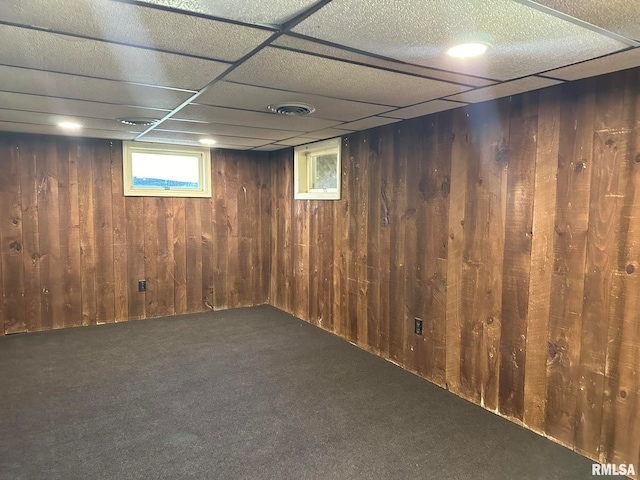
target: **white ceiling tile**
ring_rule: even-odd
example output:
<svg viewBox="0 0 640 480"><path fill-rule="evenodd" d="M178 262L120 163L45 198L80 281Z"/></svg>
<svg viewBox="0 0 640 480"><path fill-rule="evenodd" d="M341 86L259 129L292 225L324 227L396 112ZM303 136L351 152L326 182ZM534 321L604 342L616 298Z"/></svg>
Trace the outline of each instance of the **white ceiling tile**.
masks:
<svg viewBox="0 0 640 480"><path fill-rule="evenodd" d="M92 118L70 115L65 115L48 113L32 112L16 110L0 109L0 121L5 122L14 122L56 126L58 122L65 121L76 122L81 124L87 129L122 131L132 132L141 131L147 127L125 125L114 120L108 120L96 118Z"/></svg>
<svg viewBox="0 0 640 480"><path fill-rule="evenodd" d="M452 102L444 100L434 100L432 101L423 103L385 113L381 116L403 119L407 119L421 116L456 108L464 106L463 104L456 102Z"/></svg>
<svg viewBox="0 0 640 480"><path fill-rule="evenodd" d="M315 142L319 139L314 138L304 137L296 137L291 139L283 140L278 142L277 141L278 145L291 146L296 146Z"/></svg>
<svg viewBox="0 0 640 480"><path fill-rule="evenodd" d="M172 109L191 97L192 93L183 91L94 78L47 72L30 69L0 65L0 89L12 92L32 94L126 105L130 105L166 109Z"/></svg>
<svg viewBox="0 0 640 480"><path fill-rule="evenodd" d="M159 136L176 134L182 138L191 138L199 142L199 139L206 137L214 139L217 143L224 144L228 144L240 146L247 146L251 147L264 145L266 143L272 143L269 140L219 135L215 135L177 131L171 131L160 128L156 128L140 139L145 140L148 135L151 139L155 135L159 135Z"/></svg>
<svg viewBox="0 0 640 480"><path fill-rule="evenodd" d="M153 130L144 136L140 141L155 143L160 143L173 144L203 146L198 140L203 136L179 132L174 132L158 130ZM211 147L216 148L243 150L247 150L253 147L246 145L231 143L225 143L220 141ZM269 141L264 141L265 145Z"/></svg>
<svg viewBox="0 0 640 480"><path fill-rule="evenodd" d="M196 100L197 103L266 112L268 105L290 101L307 103L312 105L316 108L313 117L331 120L350 121L388 111L390 107L360 102L356 102L309 94L228 82L221 82L214 85Z"/></svg>
<svg viewBox="0 0 640 480"><path fill-rule="evenodd" d="M325 129L313 132L305 133L305 136L316 139L327 139L350 134L353 131L334 128Z"/></svg>
<svg viewBox="0 0 640 480"><path fill-rule="evenodd" d="M593 76L606 74L617 71L640 66L640 48L636 48L624 52L580 63L544 73L545 75L570 81Z"/></svg>
<svg viewBox="0 0 640 480"><path fill-rule="evenodd" d="M18 24L33 26L62 33L68 33L95 38L100 38L117 42L229 61L235 61L269 38L271 31L211 20L197 16L176 14L161 9L144 7L108 0L79 1L75 0L21 0L14 2L6 2L0 9L0 20Z"/></svg>
<svg viewBox="0 0 640 480"><path fill-rule="evenodd" d="M269 144L271 145L266 145L259 147L254 148L251 150L258 151L275 151L287 148L287 146L275 144Z"/></svg>
<svg viewBox="0 0 640 480"><path fill-rule="evenodd" d="M543 5L588 23L616 33L630 39L640 40L640 2L625 0L591 0L587 1L565 0L535 0L535 3Z"/></svg>
<svg viewBox="0 0 640 480"><path fill-rule="evenodd" d="M258 2L251 0L143 0L143 3L170 7L186 11L192 12L249 23L267 25L276 25L284 23L303 11L317 3L317 0L271 0L267 2Z"/></svg>
<svg viewBox="0 0 640 480"><path fill-rule="evenodd" d="M391 118L383 117L372 117L368 118L349 123L344 124L339 126L342 128L354 130L363 130L372 128L400 121L400 119Z"/></svg>
<svg viewBox="0 0 640 480"><path fill-rule="evenodd" d="M133 140L136 134L122 131L99 130L93 129L84 129L79 132L71 132L63 131L58 127L51 125L41 125L28 123L8 122L0 120L0 131L37 134L77 137L96 138L103 138L117 140Z"/></svg>
<svg viewBox="0 0 640 480"><path fill-rule="evenodd" d="M169 111L148 108L92 102L18 93L4 92L0 91L0 104L4 109L20 110L47 113L56 113L62 115L72 115L115 120L119 118L135 118L158 119L164 116Z"/></svg>
<svg viewBox="0 0 640 480"><path fill-rule="evenodd" d="M460 92L469 89L461 86L388 71L271 47L263 50L228 75L228 80L249 84L258 84L263 86L357 101L394 106L405 106Z"/></svg>
<svg viewBox="0 0 640 480"><path fill-rule="evenodd" d="M289 138L300 134L299 131L280 130L265 128L258 128L234 125L227 125L219 123L190 122L188 121L166 120L161 126L163 130L170 130L201 134L220 135L224 135L269 140L279 140Z"/></svg>
<svg viewBox="0 0 640 480"><path fill-rule="evenodd" d="M66 73L155 85L198 90L227 69L228 64L170 53L158 52L149 49L126 46L100 41L5 25L0 25L0 64L10 65Z"/></svg>
<svg viewBox="0 0 640 480"><path fill-rule="evenodd" d="M505 83L498 85L481 88L473 91L467 92L449 97L454 100L471 103L476 103L508 96L516 94L539 89L559 84L561 81L538 77L529 77Z"/></svg>
<svg viewBox="0 0 640 480"><path fill-rule="evenodd" d="M275 41L274 40L273 45L309 52L357 63L365 64L427 77L435 79L473 86L485 86L495 83L495 81L446 71L438 70L402 62L378 58L336 47L289 35L284 35Z"/></svg>
<svg viewBox="0 0 640 480"><path fill-rule="evenodd" d="M188 105L177 113L174 118L207 122L212 123L222 123L242 126L296 131L300 132L311 131L332 127L340 123L339 121L326 120L315 118L312 115L304 117L299 117L241 110L203 105Z"/></svg>
<svg viewBox="0 0 640 480"><path fill-rule="evenodd" d="M427 2L423 0L406 0L399 3L386 0L334 0L315 14L294 28L294 32L415 64L500 80L517 78L595 57L621 49L626 45L594 32L510 0L435 0ZM488 53L480 58L461 60L448 57L444 53L451 45L472 40L482 40L493 45Z"/></svg>

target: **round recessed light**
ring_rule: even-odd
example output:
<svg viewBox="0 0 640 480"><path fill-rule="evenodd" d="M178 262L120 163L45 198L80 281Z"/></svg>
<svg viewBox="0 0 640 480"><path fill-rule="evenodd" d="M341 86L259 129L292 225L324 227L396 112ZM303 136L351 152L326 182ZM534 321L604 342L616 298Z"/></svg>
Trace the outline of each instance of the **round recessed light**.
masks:
<svg viewBox="0 0 640 480"><path fill-rule="evenodd" d="M137 126L151 126L155 124L159 121L158 119L140 118L119 118L118 121L126 125Z"/></svg>
<svg viewBox="0 0 640 480"><path fill-rule="evenodd" d="M82 125L76 122L66 121L62 121L58 123L59 127L64 129L71 130L78 130L82 128Z"/></svg>
<svg viewBox="0 0 640 480"><path fill-rule="evenodd" d="M460 58L469 58L479 56L484 54L487 50L489 46L488 44L479 42L471 42L452 46L447 52L448 55L453 57Z"/></svg>
<svg viewBox="0 0 640 480"><path fill-rule="evenodd" d="M216 140L208 138L201 138L203 139L199 139L199 141L201 144L208 145L212 145L216 143L217 143Z"/></svg>
<svg viewBox="0 0 640 480"><path fill-rule="evenodd" d="M270 105L269 104L267 108L274 113L282 115L303 116L311 114L315 111L315 107L309 104L297 102L287 102L283 103Z"/></svg>

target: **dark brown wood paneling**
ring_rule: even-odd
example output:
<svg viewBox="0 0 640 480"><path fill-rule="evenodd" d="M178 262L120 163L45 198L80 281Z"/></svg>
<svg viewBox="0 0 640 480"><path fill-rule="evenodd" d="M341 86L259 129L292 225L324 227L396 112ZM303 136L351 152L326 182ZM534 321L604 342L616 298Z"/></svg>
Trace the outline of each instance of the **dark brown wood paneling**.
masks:
<svg viewBox="0 0 640 480"><path fill-rule="evenodd" d="M504 266L502 296L502 311L500 353L501 357L500 368L499 408L502 414L522 420L524 415L524 387L526 356L526 336L528 317L530 268L531 264L531 244L533 233L533 209L536 144L538 133L538 91L513 98L511 104L509 138L507 201L505 224Z"/></svg>
<svg viewBox="0 0 640 480"><path fill-rule="evenodd" d="M540 92L537 137L536 166L534 184L535 192L533 210L530 276L528 314L526 337L526 352L524 386L524 423L530 428L538 432L544 432L547 376L546 372L547 346L554 253L555 218L560 122L560 105L559 101L561 90L559 87Z"/></svg>
<svg viewBox="0 0 640 480"><path fill-rule="evenodd" d="M576 418L576 406L581 337L586 244L589 216L589 197L592 169L588 165L592 157L595 102L595 87L583 83L578 89L573 85L563 86L559 120L560 128L554 231L554 260L550 301L549 330L547 348L547 388L545 420L545 432L567 446L573 447Z"/></svg>
<svg viewBox="0 0 640 480"><path fill-rule="evenodd" d="M640 297L640 256L637 227L639 154L639 69L582 81L355 133L343 138L342 200L335 201L295 202L290 194L293 159L292 149L271 154L273 271L270 294L273 304L352 341L472 401L552 438L600 462L637 464L640 453L640 418L638 380L640 349L637 304ZM307 230L313 240L309 245L309 271L296 261L308 258L292 246L307 245ZM307 311L290 301L309 291ZM413 334L414 317L423 318L424 336ZM321 266L318 287L315 280L316 265Z"/></svg>
<svg viewBox="0 0 640 480"><path fill-rule="evenodd" d="M0 178L0 251L2 267L2 294L3 306L2 333L14 333L26 331L27 327L24 292L25 286L23 260L24 251L23 244L21 194L21 165L22 149L5 138L1 138L0 145L2 151L3 163ZM37 330L41 324L41 320L37 318L34 322Z"/></svg>
<svg viewBox="0 0 640 480"><path fill-rule="evenodd" d="M2 334L103 323L266 303L268 299L271 258L271 174L266 153L212 151L213 199L190 198L123 197L122 144L117 141L0 133L0 252L0 272L3 301L0 316ZM138 292L138 280L147 280L147 292Z"/></svg>

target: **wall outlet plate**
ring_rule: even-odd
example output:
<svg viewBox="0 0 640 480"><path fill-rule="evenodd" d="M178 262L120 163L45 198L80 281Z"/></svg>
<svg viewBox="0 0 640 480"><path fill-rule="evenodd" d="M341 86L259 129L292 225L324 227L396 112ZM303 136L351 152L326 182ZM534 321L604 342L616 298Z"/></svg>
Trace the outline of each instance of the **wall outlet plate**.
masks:
<svg viewBox="0 0 640 480"><path fill-rule="evenodd" d="M419 318L416 317L415 320L414 330L415 334L419 335L423 335L423 320Z"/></svg>
<svg viewBox="0 0 640 480"><path fill-rule="evenodd" d="M145 292L146 290L146 280L139 280L138 285L138 291L141 292Z"/></svg>

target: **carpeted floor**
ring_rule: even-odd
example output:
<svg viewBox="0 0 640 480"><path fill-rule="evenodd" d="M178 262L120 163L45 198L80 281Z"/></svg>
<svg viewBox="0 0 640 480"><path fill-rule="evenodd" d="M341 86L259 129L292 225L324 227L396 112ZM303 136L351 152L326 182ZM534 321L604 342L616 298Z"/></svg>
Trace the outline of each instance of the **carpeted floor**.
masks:
<svg viewBox="0 0 640 480"><path fill-rule="evenodd" d="M409 373L334 336L269 306L30 334L0 338L0 478L5 479L405 479L590 479L591 461L457 397Z"/></svg>

